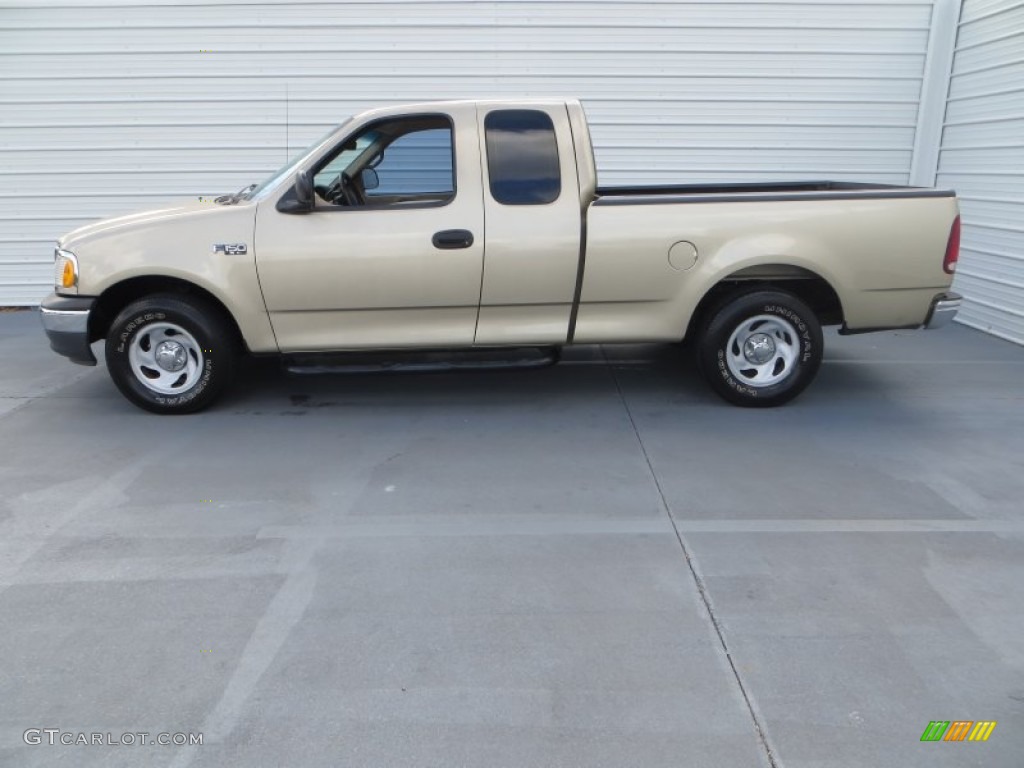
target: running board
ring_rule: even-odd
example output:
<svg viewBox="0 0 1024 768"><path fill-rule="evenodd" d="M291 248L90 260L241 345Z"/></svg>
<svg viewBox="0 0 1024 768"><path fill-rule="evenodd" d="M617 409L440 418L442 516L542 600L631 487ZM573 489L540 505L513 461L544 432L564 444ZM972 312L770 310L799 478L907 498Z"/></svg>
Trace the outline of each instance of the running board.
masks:
<svg viewBox="0 0 1024 768"><path fill-rule="evenodd" d="M283 357L283 367L287 373L302 375L346 373L350 374L388 372L408 373L518 369L530 369L546 367L558 362L560 355L559 347L519 347L509 348L415 351L403 351L289 354Z"/></svg>

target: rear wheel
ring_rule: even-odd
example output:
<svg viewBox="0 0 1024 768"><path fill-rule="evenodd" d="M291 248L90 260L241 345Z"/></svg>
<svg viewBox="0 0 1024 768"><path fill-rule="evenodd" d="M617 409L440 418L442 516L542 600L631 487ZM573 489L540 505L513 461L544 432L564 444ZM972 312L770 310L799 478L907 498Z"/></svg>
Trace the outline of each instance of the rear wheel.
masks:
<svg viewBox="0 0 1024 768"><path fill-rule="evenodd" d="M161 294L144 298L127 306L113 321L106 339L106 359L108 370L116 386L133 403L151 412L170 414L195 412L207 407L220 395L234 374L237 357L237 345L231 327L218 309L195 297Z"/></svg>
<svg viewBox="0 0 1024 768"><path fill-rule="evenodd" d="M794 295L781 290L756 290L729 298L711 312L698 340L697 356L702 373L713 389L727 401L741 406L768 407L782 404L796 397L813 379L820 367L823 345L820 323L810 308Z"/></svg>

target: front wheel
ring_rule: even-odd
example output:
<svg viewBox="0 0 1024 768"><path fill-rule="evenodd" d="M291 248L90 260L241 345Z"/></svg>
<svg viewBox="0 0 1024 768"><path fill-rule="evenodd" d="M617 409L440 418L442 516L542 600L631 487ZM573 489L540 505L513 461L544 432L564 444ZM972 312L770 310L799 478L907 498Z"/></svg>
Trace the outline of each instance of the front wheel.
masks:
<svg viewBox="0 0 1024 768"><path fill-rule="evenodd" d="M129 305L115 318L108 332L105 350L108 370L116 386L133 403L148 411L165 414L191 413L205 408L219 396L233 376L237 355L235 336L220 311L195 297L163 294L144 298Z"/></svg>
<svg viewBox="0 0 1024 768"><path fill-rule="evenodd" d="M796 397L815 377L822 361L823 341L820 324L812 310L794 295L780 290L757 290L727 299L712 312L698 339L697 357L702 373L713 389L727 401L741 406L766 407L780 405Z"/></svg>

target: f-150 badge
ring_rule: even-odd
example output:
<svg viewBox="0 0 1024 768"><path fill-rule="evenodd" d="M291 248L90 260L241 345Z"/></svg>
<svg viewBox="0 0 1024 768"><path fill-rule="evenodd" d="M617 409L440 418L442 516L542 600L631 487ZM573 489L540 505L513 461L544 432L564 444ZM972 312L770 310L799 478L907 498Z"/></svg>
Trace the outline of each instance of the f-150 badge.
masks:
<svg viewBox="0 0 1024 768"><path fill-rule="evenodd" d="M214 244L213 249L214 253L223 253L227 255L245 255L247 252L247 245L243 243L223 243L219 244Z"/></svg>

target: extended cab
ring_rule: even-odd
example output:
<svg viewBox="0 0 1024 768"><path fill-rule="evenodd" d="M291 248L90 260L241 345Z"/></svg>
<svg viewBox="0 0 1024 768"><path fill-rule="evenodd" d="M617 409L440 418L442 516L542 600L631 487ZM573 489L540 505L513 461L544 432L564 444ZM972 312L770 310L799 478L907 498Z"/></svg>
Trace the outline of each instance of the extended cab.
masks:
<svg viewBox="0 0 1024 768"><path fill-rule="evenodd" d="M118 389L138 406L160 413L194 412L210 404L229 382L240 354L313 355L351 351L463 350L692 339L698 364L714 390L737 405L776 405L791 399L811 381L822 359L822 325L839 325L845 333L939 325L952 318L960 302L949 290L959 245L959 215L953 191L829 182L607 188L599 186L586 118L578 101L482 101L419 104L375 110L350 119L262 183L213 201L192 201L90 224L57 241L55 292L41 303L42 319L54 350L78 363L96 364L89 344L104 338L107 367Z"/></svg>

